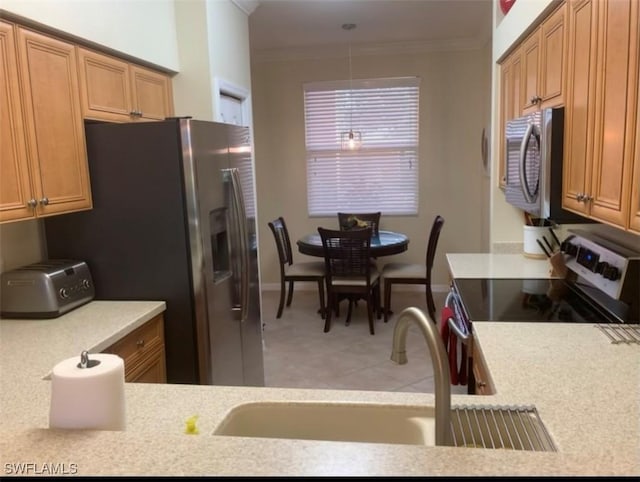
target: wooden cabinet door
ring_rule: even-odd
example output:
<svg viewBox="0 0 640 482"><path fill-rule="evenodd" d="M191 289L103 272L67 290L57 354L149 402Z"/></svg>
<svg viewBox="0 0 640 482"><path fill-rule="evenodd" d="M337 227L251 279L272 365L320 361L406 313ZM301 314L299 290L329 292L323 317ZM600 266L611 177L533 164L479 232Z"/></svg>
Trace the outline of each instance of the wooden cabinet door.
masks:
<svg viewBox="0 0 640 482"><path fill-rule="evenodd" d="M538 28L524 43L522 47L522 73L523 103L522 108L524 113L534 111L539 108L539 81L540 71L541 32Z"/></svg>
<svg viewBox="0 0 640 482"><path fill-rule="evenodd" d="M132 368L126 377L126 382L139 383L166 383L166 368L165 357L166 359L164 348L161 347L144 360L138 365Z"/></svg>
<svg viewBox="0 0 640 482"><path fill-rule="evenodd" d="M522 66L520 49L518 49L509 55L503 62L501 66L501 89L500 100L501 104L500 123L500 148L498 174L499 186L504 188L506 184L506 154L505 135L506 121L522 116L521 81L521 74Z"/></svg>
<svg viewBox="0 0 640 482"><path fill-rule="evenodd" d="M541 57L540 61L541 73L539 80L539 95L541 99L542 107L550 107L563 104L564 79L565 61L566 12L567 6L564 4L546 20L542 23L540 40L541 46Z"/></svg>
<svg viewBox="0 0 640 482"><path fill-rule="evenodd" d="M14 26L0 21L0 102L2 106L0 110L0 173L0 222L34 217L36 211L28 203L32 199L30 182L28 161L24 136L24 130L18 71Z"/></svg>
<svg viewBox="0 0 640 482"><path fill-rule="evenodd" d="M166 383L166 368L164 334L164 318L161 313L105 349L102 353L110 353L118 355L124 360L125 370L125 382L143 382Z"/></svg>
<svg viewBox="0 0 640 482"><path fill-rule="evenodd" d="M567 22L568 26L567 49L567 83L568 87L565 96L565 117L562 208L588 216L589 204L583 201L583 196L590 190L592 160L594 107L596 51L595 33L597 17L594 0L573 0L568 2Z"/></svg>
<svg viewBox="0 0 640 482"><path fill-rule="evenodd" d="M128 63L112 57L94 52L83 48L78 48L79 68L80 90L84 117L89 119L110 120L117 122L127 122L131 120L131 84Z"/></svg>
<svg viewBox="0 0 640 482"><path fill-rule="evenodd" d="M640 234L640 95L638 91L640 88L640 78L637 76L635 87L631 86L631 92L635 93L636 100L635 117L635 134L633 162L633 171L631 181L631 196L629 212L629 221L628 226L631 231ZM632 24L632 32L634 28L637 33L640 28L640 9L636 5L635 18L635 27ZM636 52L636 60L640 54L640 38L636 38L636 42L635 46Z"/></svg>
<svg viewBox="0 0 640 482"><path fill-rule="evenodd" d="M163 120L167 117L173 115L173 108L171 92L171 82L168 76L137 66L131 66L131 72L133 99L132 105L140 118L154 120Z"/></svg>
<svg viewBox="0 0 640 482"><path fill-rule="evenodd" d="M631 183L631 194L629 222L629 229L635 233L640 234L640 95L637 95L636 121L635 146L633 166L633 173Z"/></svg>
<svg viewBox="0 0 640 482"><path fill-rule="evenodd" d="M635 131L633 130L636 107L638 64L638 30L637 22L632 22L632 18L637 17L638 0L618 0L606 2L596 2L598 9L598 48L597 57L595 126L593 171L590 192L589 190L591 217L626 229L628 220Z"/></svg>
<svg viewBox="0 0 640 482"><path fill-rule="evenodd" d="M41 216L92 208L91 195L82 116L79 96L76 51L74 45L22 28L18 28L18 53L23 93L23 102L32 184L37 202L37 215Z"/></svg>

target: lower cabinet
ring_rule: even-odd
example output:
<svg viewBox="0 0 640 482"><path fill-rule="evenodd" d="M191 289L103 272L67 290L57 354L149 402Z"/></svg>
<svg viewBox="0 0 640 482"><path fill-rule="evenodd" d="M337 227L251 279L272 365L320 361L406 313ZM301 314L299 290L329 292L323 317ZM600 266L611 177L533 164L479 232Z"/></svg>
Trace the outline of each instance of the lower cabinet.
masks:
<svg viewBox="0 0 640 482"><path fill-rule="evenodd" d="M474 336L472 351L472 371L473 375L472 379L475 384L475 395L491 395L495 393L495 389L484 359L481 349Z"/></svg>
<svg viewBox="0 0 640 482"><path fill-rule="evenodd" d="M162 314L153 318L104 350L104 353L115 354L123 358L125 367L125 382L158 383L166 383L166 368L164 334L164 322Z"/></svg>

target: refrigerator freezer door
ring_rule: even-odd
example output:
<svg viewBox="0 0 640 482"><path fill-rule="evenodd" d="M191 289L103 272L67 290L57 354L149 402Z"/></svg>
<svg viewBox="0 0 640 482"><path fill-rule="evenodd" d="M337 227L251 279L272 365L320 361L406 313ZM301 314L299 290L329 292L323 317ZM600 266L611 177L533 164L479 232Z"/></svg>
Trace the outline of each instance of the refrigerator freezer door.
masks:
<svg viewBox="0 0 640 482"><path fill-rule="evenodd" d="M249 129L245 127L232 127L230 131L229 152L231 168L236 169L244 203L245 214L246 253L248 264L248 302L246 318L241 327L241 332L243 351L244 385L264 386L264 376L262 342L262 330L260 301L257 230L253 159L249 134Z"/></svg>
<svg viewBox="0 0 640 482"><path fill-rule="evenodd" d="M246 334L249 325L260 327L259 307L255 318L257 300L250 297L249 280L253 277L248 245L247 221L239 178L235 169L230 169L230 151L234 148L228 141L239 135L232 132L247 129L228 125L191 121L188 130L190 141L183 155L188 196L188 206L195 298L201 383L224 385L264 385L262 358L261 330L257 331L258 338ZM246 373L257 373L251 377Z"/></svg>

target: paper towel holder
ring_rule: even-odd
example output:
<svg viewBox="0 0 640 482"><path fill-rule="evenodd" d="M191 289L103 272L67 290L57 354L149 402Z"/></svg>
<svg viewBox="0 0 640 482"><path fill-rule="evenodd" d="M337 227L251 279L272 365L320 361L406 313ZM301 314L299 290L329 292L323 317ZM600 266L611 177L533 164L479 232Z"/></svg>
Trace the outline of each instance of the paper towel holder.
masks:
<svg viewBox="0 0 640 482"><path fill-rule="evenodd" d="M80 363L77 364L77 367L82 369L87 368L91 368L100 364L100 360L94 360L96 359L90 360L89 358L89 354L87 350L83 350L81 353L80 358Z"/></svg>

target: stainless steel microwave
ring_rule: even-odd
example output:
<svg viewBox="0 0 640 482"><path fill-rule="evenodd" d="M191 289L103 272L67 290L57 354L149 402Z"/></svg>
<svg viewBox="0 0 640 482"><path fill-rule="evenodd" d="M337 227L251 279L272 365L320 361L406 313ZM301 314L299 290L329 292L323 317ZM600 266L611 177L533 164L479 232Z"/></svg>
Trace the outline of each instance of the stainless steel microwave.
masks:
<svg viewBox="0 0 640 482"><path fill-rule="evenodd" d="M582 223L590 221L583 217L562 209L563 138L564 126L564 108L549 108L508 121L505 128L506 144L506 184L505 191L506 201L538 218L551 220L557 223Z"/></svg>

